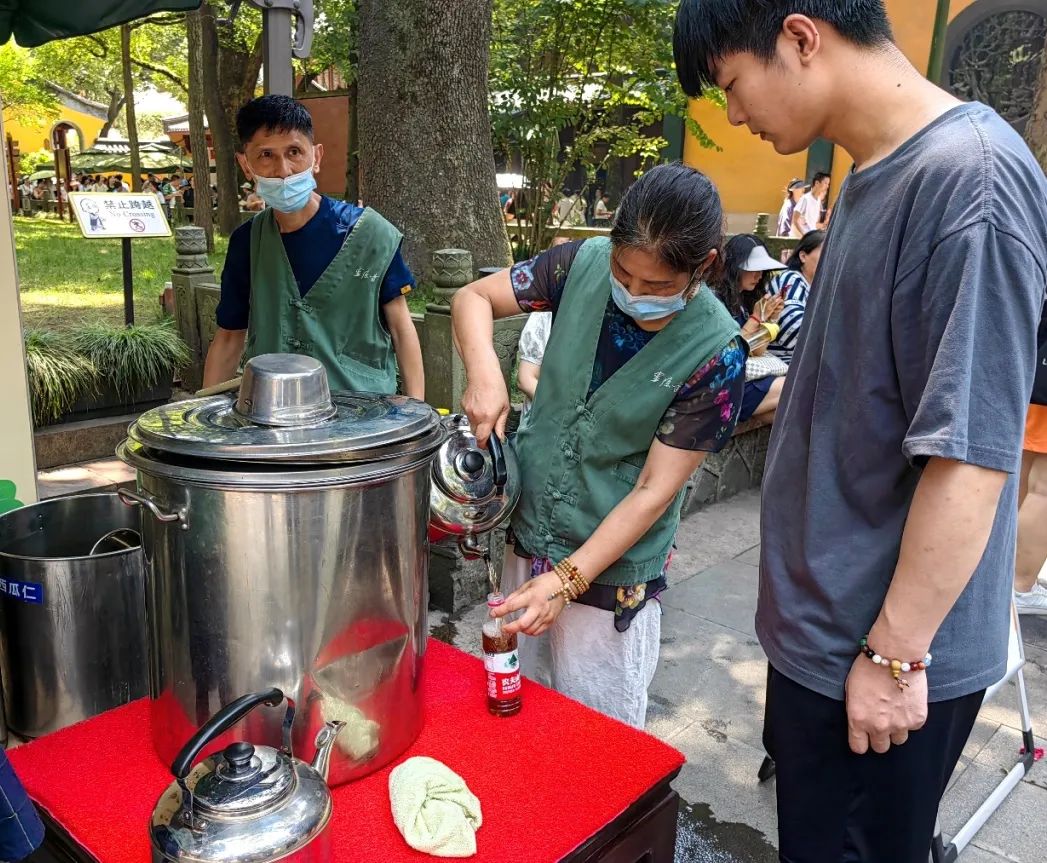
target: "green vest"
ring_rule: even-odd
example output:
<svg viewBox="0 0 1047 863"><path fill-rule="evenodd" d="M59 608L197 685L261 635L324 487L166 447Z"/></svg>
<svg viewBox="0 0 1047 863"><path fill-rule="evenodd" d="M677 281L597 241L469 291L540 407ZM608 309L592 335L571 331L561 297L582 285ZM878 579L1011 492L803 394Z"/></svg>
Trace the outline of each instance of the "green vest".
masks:
<svg viewBox="0 0 1047 863"><path fill-rule="evenodd" d="M515 440L523 490L512 524L522 548L533 555L558 561L575 552L635 486L663 416L683 383L738 335L738 326L712 292L704 287L662 331L588 397L588 391L610 291L610 241L604 237L587 240L574 259L542 363L541 379L529 417ZM631 549L596 580L603 584L626 585L647 582L660 576L678 528L683 489L665 513Z"/></svg>
<svg viewBox="0 0 1047 863"><path fill-rule="evenodd" d="M320 360L326 368L331 391L354 391L390 394L397 392L395 353L390 335L380 320L379 294L382 280L399 247L403 235L373 209L366 209L347 236L341 249L303 299L284 248L272 208L268 208L253 218L251 228L251 283L250 314L245 358L267 353L303 353Z"/></svg>

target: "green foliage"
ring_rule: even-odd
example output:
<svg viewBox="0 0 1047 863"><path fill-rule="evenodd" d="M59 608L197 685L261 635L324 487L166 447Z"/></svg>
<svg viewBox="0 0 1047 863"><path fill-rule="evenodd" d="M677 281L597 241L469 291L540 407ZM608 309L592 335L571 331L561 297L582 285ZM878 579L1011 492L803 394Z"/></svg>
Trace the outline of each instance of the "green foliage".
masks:
<svg viewBox="0 0 1047 863"><path fill-rule="evenodd" d="M29 175L44 168L54 167L54 156L52 152L44 149L30 152L22 153L19 160L19 172L23 174Z"/></svg>
<svg viewBox="0 0 1047 863"><path fill-rule="evenodd" d="M86 36L53 41L31 51L35 69L40 78L54 83L83 97L109 104L123 93L120 41L120 28L116 27ZM141 19L132 23L131 40L131 55L136 84L147 83L178 98L185 98L187 75L187 52L183 14L160 14Z"/></svg>
<svg viewBox="0 0 1047 863"><path fill-rule="evenodd" d="M523 160L523 173L532 186L516 213L529 223L526 252L545 247L550 210L566 177L577 167L583 168L590 182L612 159L638 156L643 164L658 162L667 143L659 132L665 116L680 116L703 146L716 146L688 115L688 100L678 86L672 54L672 33L676 4L658 0L495 0L490 72L493 128L496 146L507 155L518 150Z"/></svg>
<svg viewBox="0 0 1047 863"><path fill-rule="evenodd" d="M68 335L45 330L27 329L24 335L28 378L34 423L38 426L46 425L59 419L80 398L96 390L98 381L98 372L91 360L79 354Z"/></svg>
<svg viewBox="0 0 1047 863"><path fill-rule="evenodd" d="M169 320L158 324L130 327L119 327L100 322L87 324L77 331L59 332L29 328L23 333L34 424L40 426L55 422L79 400L96 393L102 384L112 385L120 395L129 398L142 391L169 381L175 368L189 361L189 350Z"/></svg>
<svg viewBox="0 0 1047 863"><path fill-rule="evenodd" d="M103 323L88 323L72 334L72 343L78 353L94 366L103 380L114 387L121 396L130 397L136 393L170 381L174 368L189 363L190 351L177 332L171 320L154 324L126 327L117 327Z"/></svg>
<svg viewBox="0 0 1047 863"><path fill-rule="evenodd" d="M357 0L316 0L314 6L316 15L314 39L310 58L296 62L299 71L308 78L319 74L331 67L337 70L348 86L356 79L358 58L358 33Z"/></svg>
<svg viewBox="0 0 1047 863"><path fill-rule="evenodd" d="M15 119L28 124L42 123L56 116L58 104L55 94L45 86L33 57L29 51L10 42L0 46L0 98L4 107Z"/></svg>

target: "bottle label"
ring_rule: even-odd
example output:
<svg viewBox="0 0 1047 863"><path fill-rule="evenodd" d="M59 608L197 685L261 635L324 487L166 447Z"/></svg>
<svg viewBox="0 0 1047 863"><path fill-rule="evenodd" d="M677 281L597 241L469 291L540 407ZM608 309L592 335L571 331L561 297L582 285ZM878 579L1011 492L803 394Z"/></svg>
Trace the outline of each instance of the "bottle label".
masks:
<svg viewBox="0 0 1047 863"><path fill-rule="evenodd" d="M514 650L507 653L485 654L484 663L487 674L488 692L489 697L498 700L505 700L513 698L519 694L521 687L518 652Z"/></svg>

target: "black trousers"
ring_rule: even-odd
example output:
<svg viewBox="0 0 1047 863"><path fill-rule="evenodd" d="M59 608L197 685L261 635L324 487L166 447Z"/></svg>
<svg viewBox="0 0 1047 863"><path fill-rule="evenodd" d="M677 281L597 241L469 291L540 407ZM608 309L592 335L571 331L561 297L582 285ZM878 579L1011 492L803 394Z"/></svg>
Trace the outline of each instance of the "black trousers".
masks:
<svg viewBox="0 0 1047 863"><path fill-rule="evenodd" d="M776 765L780 860L784 863L927 863L940 801L980 709L985 691L930 706L927 724L900 747L892 746L886 754L855 755L849 748L845 704L809 690L769 667L763 744Z"/></svg>

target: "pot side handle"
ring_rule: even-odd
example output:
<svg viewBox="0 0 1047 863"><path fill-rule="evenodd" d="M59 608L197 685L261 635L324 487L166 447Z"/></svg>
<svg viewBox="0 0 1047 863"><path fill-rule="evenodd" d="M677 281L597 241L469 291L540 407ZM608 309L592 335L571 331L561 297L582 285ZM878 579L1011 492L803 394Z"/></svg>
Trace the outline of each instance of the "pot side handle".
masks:
<svg viewBox="0 0 1047 863"><path fill-rule="evenodd" d="M184 508L174 513L167 513L162 511L154 500L126 489L117 489L117 495L126 506L143 506L159 521L165 523L179 522L182 530L188 530L187 512Z"/></svg>
<svg viewBox="0 0 1047 863"><path fill-rule="evenodd" d="M172 774L179 780L184 780L189 773L196 758L204 747L214 739L226 731L256 707L261 705L276 706L284 700L284 694L278 687L268 690L244 695L222 708L203 725L198 730L177 755L171 767Z"/></svg>

